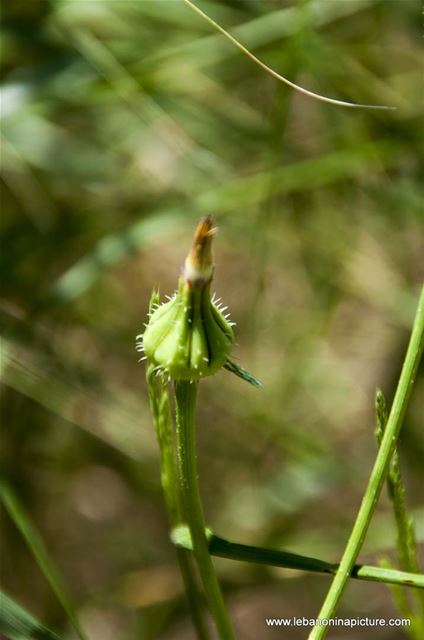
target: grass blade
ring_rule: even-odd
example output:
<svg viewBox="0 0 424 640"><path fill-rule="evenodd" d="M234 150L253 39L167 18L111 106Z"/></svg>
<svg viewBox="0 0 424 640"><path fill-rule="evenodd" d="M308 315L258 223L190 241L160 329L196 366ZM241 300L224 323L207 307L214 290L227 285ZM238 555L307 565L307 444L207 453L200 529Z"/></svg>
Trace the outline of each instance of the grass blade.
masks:
<svg viewBox="0 0 424 640"><path fill-rule="evenodd" d="M263 386L262 382L254 376L231 360L227 360L224 366L224 368L247 382L252 385L258 388L262 388Z"/></svg>
<svg viewBox="0 0 424 640"><path fill-rule="evenodd" d="M0 592L0 633L10 640L27 640L31 639L42 640L62 640L61 637L43 625L24 609L7 595L3 592Z"/></svg>
<svg viewBox="0 0 424 640"><path fill-rule="evenodd" d="M393 402L381 442L358 513L336 575L328 592L318 616L322 620L327 620L334 616L339 602L343 594L356 559L360 551L364 541L387 474L389 470L396 444L407 408L424 348L424 285L419 296L418 306L407 350ZM315 625L310 633L309 640L322 640L328 632L328 626L322 625Z"/></svg>
<svg viewBox="0 0 424 640"><path fill-rule="evenodd" d="M33 525L17 497L9 486L1 478L0 483L0 497L8 514L24 538L38 565L60 602L75 630L80 640L89 640L83 631L78 619L75 608L73 604L61 577L42 540L38 532Z"/></svg>

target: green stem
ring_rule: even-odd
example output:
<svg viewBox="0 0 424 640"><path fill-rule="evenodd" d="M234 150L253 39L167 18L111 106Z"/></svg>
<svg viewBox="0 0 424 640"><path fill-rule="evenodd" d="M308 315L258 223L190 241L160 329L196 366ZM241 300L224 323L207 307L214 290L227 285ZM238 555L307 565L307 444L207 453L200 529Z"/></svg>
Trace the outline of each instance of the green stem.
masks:
<svg viewBox="0 0 424 640"><path fill-rule="evenodd" d="M397 449L395 449L390 465L386 480L389 498L392 504L397 531L397 545L400 568L406 571L419 574L420 570L418 549L413 520L408 511L405 487L400 466L400 461ZM386 428L388 416L384 394L378 388L375 401L377 420L376 436L379 447L384 432ZM414 617L414 611L410 606L405 594L396 591L396 600L399 607L400 603L407 613L407 617ZM424 592L419 591L414 593L415 599L420 615L420 624L424 626Z"/></svg>
<svg viewBox="0 0 424 640"><path fill-rule="evenodd" d="M154 367L150 364L147 369L147 379L150 403L156 431L160 454L161 481L168 517L172 528L179 525L183 520L177 481L178 477L175 460L172 426L172 418L167 388L161 379L156 377ZM203 603L200 596L190 552L181 548L177 548L177 558L184 586L188 608L196 633L198 640L209 640L210 636L203 614Z"/></svg>
<svg viewBox="0 0 424 640"><path fill-rule="evenodd" d="M181 575L183 580L189 612L195 629L198 640L210 640L210 635L203 614L203 604L200 597L193 567L192 562L191 554L183 549L177 549L177 557Z"/></svg>
<svg viewBox="0 0 424 640"><path fill-rule="evenodd" d="M264 548L232 542L207 532L209 553L214 556L240 561L324 574L335 575L339 566L338 564L328 562L315 558L275 549ZM379 567L368 565L355 564L351 573L351 577L359 580L374 581L413 587L424 590L424 574L396 570L388 567ZM181 526L172 532L172 539L177 547L192 550L191 538L185 526Z"/></svg>
<svg viewBox="0 0 424 640"><path fill-rule="evenodd" d="M318 616L321 619L330 619L335 612L351 573L354 564L362 546L390 464L411 393L424 346L424 286L421 292L416 315L406 355L387 424L360 508L337 572ZM309 636L309 640L319 640L325 637L329 626L316 625Z"/></svg>
<svg viewBox="0 0 424 640"><path fill-rule="evenodd" d="M199 489L196 459L195 432L195 414L197 391L197 382L176 381L175 385L178 462L184 509L192 540L194 555L196 559L210 609L221 640L234 640L234 635L208 548L208 544L205 532L205 524Z"/></svg>

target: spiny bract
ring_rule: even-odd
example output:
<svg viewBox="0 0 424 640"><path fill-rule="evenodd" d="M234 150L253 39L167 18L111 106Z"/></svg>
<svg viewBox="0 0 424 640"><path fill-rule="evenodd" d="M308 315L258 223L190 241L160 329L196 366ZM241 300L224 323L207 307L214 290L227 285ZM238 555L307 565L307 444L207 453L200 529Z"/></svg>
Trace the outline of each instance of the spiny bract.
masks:
<svg viewBox="0 0 424 640"><path fill-rule="evenodd" d="M138 337L137 349L144 351L145 355L157 368L158 372L164 372L173 380L197 380L201 377L211 375L220 369L227 361L234 339L232 324L223 313L227 307L221 308L210 296L210 287L213 271L211 248L212 237L215 231L212 226L212 219L209 215L201 221L196 231L192 248L185 262L183 275L180 279L178 289L173 298L151 310L149 322L143 335Z"/></svg>
<svg viewBox="0 0 424 640"><path fill-rule="evenodd" d="M225 364L234 340L232 327L217 306L211 301L209 284L202 287L193 287L181 278L178 290L174 298L158 307L151 316L143 337L143 349L146 355L160 370L164 370L173 380L192 380L213 374Z"/></svg>

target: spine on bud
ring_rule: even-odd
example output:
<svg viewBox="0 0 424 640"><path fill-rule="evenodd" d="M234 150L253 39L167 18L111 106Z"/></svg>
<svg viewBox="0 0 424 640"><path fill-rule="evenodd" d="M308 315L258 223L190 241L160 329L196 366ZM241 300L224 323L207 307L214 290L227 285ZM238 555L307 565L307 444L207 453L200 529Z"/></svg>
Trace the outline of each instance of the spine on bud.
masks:
<svg viewBox="0 0 424 640"><path fill-rule="evenodd" d="M204 376L211 375L225 365L234 340L234 336L231 324L215 302L210 299L210 285L213 275L212 241L216 232L211 215L201 220L196 230L192 246L184 264L183 275L180 279L178 289L174 297L167 302L156 307L150 314L150 318L142 339L142 347L147 357L156 367L158 372L162 371L173 380L197 380Z"/></svg>

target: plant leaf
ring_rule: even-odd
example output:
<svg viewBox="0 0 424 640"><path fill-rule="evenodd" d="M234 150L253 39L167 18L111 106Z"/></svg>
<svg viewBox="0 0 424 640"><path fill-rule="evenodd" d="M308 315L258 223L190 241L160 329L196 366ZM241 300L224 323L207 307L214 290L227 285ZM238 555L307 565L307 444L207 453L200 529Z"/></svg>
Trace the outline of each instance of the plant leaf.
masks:
<svg viewBox="0 0 424 640"><path fill-rule="evenodd" d="M17 497L9 486L5 483L3 479L0 479L0 497L7 512L25 540L37 563L68 616L80 640L88 640L82 629L77 616L76 611L61 577L42 540L38 532L33 525Z"/></svg>
<svg viewBox="0 0 424 640"><path fill-rule="evenodd" d="M10 640L27 640L31 639L42 640L62 640L57 634L47 628L7 595L3 592L0 592L0 631L4 636Z"/></svg>
<svg viewBox="0 0 424 640"><path fill-rule="evenodd" d="M224 368L254 386L258 388L262 388L263 386L262 382L254 376L238 365L232 361L228 360L224 366Z"/></svg>

